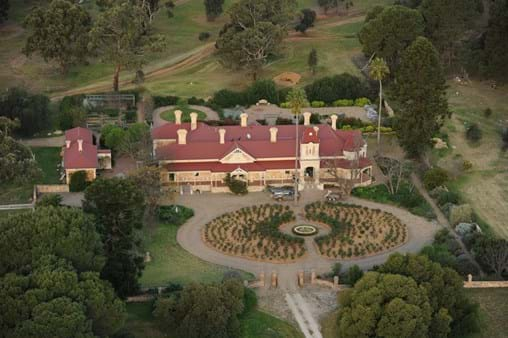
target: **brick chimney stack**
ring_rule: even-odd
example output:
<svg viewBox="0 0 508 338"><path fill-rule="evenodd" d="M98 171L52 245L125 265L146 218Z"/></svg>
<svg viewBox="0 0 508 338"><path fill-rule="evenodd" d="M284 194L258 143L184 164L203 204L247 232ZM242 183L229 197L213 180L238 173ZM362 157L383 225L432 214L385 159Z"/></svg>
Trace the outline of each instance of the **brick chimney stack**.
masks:
<svg viewBox="0 0 508 338"><path fill-rule="evenodd" d="M186 129L179 129L177 130L178 140L178 144L181 145L185 145L186 143L186 139L187 133L188 133Z"/></svg>
<svg viewBox="0 0 508 338"><path fill-rule="evenodd" d="M226 130L222 128L218 130L220 139L220 144L224 144L225 142L225 138Z"/></svg>
<svg viewBox="0 0 508 338"><path fill-rule="evenodd" d="M332 128L334 130L338 129L337 128L337 122L338 116L334 114L332 116L331 114Z"/></svg>
<svg viewBox="0 0 508 338"><path fill-rule="evenodd" d="M77 141L78 145L78 149L80 153L81 152L83 151L83 141L82 139L78 139Z"/></svg>
<svg viewBox="0 0 508 338"><path fill-rule="evenodd" d="M311 113L309 112L304 112L303 114L304 120L304 124L305 126L309 126L310 125L310 121Z"/></svg>
<svg viewBox="0 0 508 338"><path fill-rule="evenodd" d="M182 112L181 110L176 110L174 111L175 119L175 124L179 125L181 124L181 120Z"/></svg>
<svg viewBox="0 0 508 338"><path fill-rule="evenodd" d="M196 130L197 128L197 120L198 114L196 112L192 112L191 114L190 112L191 124L191 130Z"/></svg>
<svg viewBox="0 0 508 338"><path fill-rule="evenodd" d="M248 119L248 115L247 113L243 113L240 115L241 123L241 127L247 127Z"/></svg>
<svg viewBox="0 0 508 338"><path fill-rule="evenodd" d="M270 141L271 143L275 143L277 142L277 138L278 128L274 127L273 127L269 129L270 133Z"/></svg>

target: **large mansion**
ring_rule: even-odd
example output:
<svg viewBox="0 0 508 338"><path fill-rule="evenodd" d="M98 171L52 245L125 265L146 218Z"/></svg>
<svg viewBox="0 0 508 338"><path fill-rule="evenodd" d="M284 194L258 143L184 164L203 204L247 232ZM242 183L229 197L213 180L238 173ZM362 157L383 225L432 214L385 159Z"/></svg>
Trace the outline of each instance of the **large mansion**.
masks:
<svg viewBox="0 0 508 338"><path fill-rule="evenodd" d="M345 180L350 181L355 187L371 184L372 164L367 158L367 145L359 131L343 131L336 128L337 116L331 115L332 124L310 125L310 113L304 113L304 124L297 127L293 125L268 126L248 123L248 114L241 114L241 125L215 127L197 121L197 113L191 113L191 123L181 123L181 111L175 111L175 123L167 123L152 130L154 156L163 170L163 182L178 186L180 191L201 191L222 192L229 191L223 179L229 174L233 177L247 182L249 191L261 191L268 185L294 185L295 172L299 180L299 190L311 187L321 189L328 184L332 185Z"/></svg>

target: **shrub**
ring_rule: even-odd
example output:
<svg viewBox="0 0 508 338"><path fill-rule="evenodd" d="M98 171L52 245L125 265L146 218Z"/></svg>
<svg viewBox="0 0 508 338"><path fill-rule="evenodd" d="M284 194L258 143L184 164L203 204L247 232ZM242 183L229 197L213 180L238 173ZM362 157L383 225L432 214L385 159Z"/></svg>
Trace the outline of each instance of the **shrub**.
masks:
<svg viewBox="0 0 508 338"><path fill-rule="evenodd" d="M504 127L501 134L502 143L503 141L502 149L505 150L508 148L508 127Z"/></svg>
<svg viewBox="0 0 508 338"><path fill-rule="evenodd" d="M311 84L304 87L309 101L323 101L328 104L342 98L355 100L356 98L368 96L368 89L364 83L358 77L345 73L343 74L322 78L315 81Z"/></svg>
<svg viewBox="0 0 508 338"><path fill-rule="evenodd" d="M245 287L244 292L244 299L243 297L244 309L243 314L249 313L257 307L257 296L254 290Z"/></svg>
<svg viewBox="0 0 508 338"><path fill-rule="evenodd" d="M472 125L467 128L466 133L466 138L471 141L476 142L478 142L482 137L482 132L477 123L473 123Z"/></svg>
<svg viewBox="0 0 508 338"><path fill-rule="evenodd" d="M468 204L463 204L461 205L453 205L450 207L449 214L449 220L452 226L454 226L460 223L471 223L473 220L473 212L472 207Z"/></svg>
<svg viewBox="0 0 508 338"><path fill-rule="evenodd" d="M473 165L471 161L465 160L463 162L463 170L467 171L468 170L472 169Z"/></svg>
<svg viewBox="0 0 508 338"><path fill-rule="evenodd" d="M364 273L363 272L358 265L353 265L348 269L347 276L347 283L353 286L357 283L356 282L362 278Z"/></svg>
<svg viewBox="0 0 508 338"><path fill-rule="evenodd" d="M237 92L226 89L222 89L215 93L212 98L211 103L216 105L222 108L229 108L234 107L238 105L242 106L246 105L246 98L245 94L241 92Z"/></svg>
<svg viewBox="0 0 508 338"><path fill-rule="evenodd" d="M312 101L311 103L311 107L316 108L325 107L325 102L321 101Z"/></svg>
<svg viewBox="0 0 508 338"><path fill-rule="evenodd" d="M427 190L432 190L436 188L445 184L448 180L448 175L447 171L443 169L438 167L433 168L426 171L423 178L423 182Z"/></svg>
<svg viewBox="0 0 508 338"><path fill-rule="evenodd" d="M334 100L333 105L335 107L347 107L355 105L353 100L345 99Z"/></svg>
<svg viewBox="0 0 508 338"><path fill-rule="evenodd" d="M200 41L204 41L208 40L211 36L212 35L208 32L200 32L198 38Z"/></svg>
<svg viewBox="0 0 508 338"><path fill-rule="evenodd" d="M492 115L492 112L491 107L490 109L489 107L485 109L484 114L485 117L488 118Z"/></svg>
<svg viewBox="0 0 508 338"><path fill-rule="evenodd" d="M442 206L447 204L449 203L453 204L457 204L459 201L459 197L457 193L449 191L442 191L437 197L437 199L438 205Z"/></svg>
<svg viewBox="0 0 508 338"><path fill-rule="evenodd" d="M455 268L457 272L463 276L467 276L469 274L473 275L477 275L479 274L479 270L478 268L469 258L465 257L459 257L456 261L456 266Z"/></svg>
<svg viewBox="0 0 508 338"><path fill-rule="evenodd" d="M169 206L160 206L158 209L158 216L160 221L166 223L176 225L178 226L183 224L190 218L194 216L194 210L180 205L171 205Z"/></svg>
<svg viewBox="0 0 508 338"><path fill-rule="evenodd" d="M281 108L290 109L291 107L291 106L290 102L283 102L279 105Z"/></svg>
<svg viewBox="0 0 508 338"><path fill-rule="evenodd" d="M236 195L244 195L248 193L247 186L246 182L241 181L234 178L229 174L227 174L226 179L225 177L224 181L232 193Z"/></svg>
<svg viewBox="0 0 508 338"><path fill-rule="evenodd" d="M354 101L354 106L363 107L366 105L370 105L371 103L370 99L363 97L359 98Z"/></svg>
<svg viewBox="0 0 508 338"><path fill-rule="evenodd" d="M85 190L87 185L87 175L86 171L79 171L72 173L70 178L69 189L72 192L81 192Z"/></svg>
<svg viewBox="0 0 508 338"><path fill-rule="evenodd" d="M61 205L62 200L62 196L57 194L46 194L44 195L36 201L36 207L46 207L50 206L57 207Z"/></svg>
<svg viewBox="0 0 508 338"><path fill-rule="evenodd" d="M253 83L246 91L247 101L250 105L257 103L259 100L264 99L273 104L279 104L278 93L274 81L270 80L258 80Z"/></svg>
<svg viewBox="0 0 508 338"><path fill-rule="evenodd" d="M187 103L190 105L205 105L206 103L206 101L205 100L201 98L196 98L195 96L191 96L193 97L188 98Z"/></svg>
<svg viewBox="0 0 508 338"><path fill-rule="evenodd" d="M180 99L178 96L153 96L153 100L154 108L157 108L165 106L172 106L177 105L177 104Z"/></svg>
<svg viewBox="0 0 508 338"><path fill-rule="evenodd" d="M336 262L332 267L332 276L340 276L342 268L342 264L340 262Z"/></svg>

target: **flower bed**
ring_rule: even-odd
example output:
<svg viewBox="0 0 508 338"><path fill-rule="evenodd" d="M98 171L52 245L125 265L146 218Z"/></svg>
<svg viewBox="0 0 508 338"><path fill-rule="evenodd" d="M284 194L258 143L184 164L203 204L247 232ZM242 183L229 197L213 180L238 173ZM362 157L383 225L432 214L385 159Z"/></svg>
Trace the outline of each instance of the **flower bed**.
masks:
<svg viewBox="0 0 508 338"><path fill-rule="evenodd" d="M314 238L321 255L331 258L356 258L375 254L392 249L406 242L408 238L408 231L406 226L400 220L390 213L379 210L354 205L339 203L332 204L323 202L316 202L305 206L306 219L324 223L330 226L332 230L330 234Z"/></svg>
<svg viewBox="0 0 508 338"><path fill-rule="evenodd" d="M293 260L304 255L305 250L303 239L287 235L279 231L279 227L284 224L294 220L295 216L288 206L264 204L266 205L255 206L243 208L234 212L224 214L216 218L206 225L203 233L205 241L214 248L220 251L228 254L266 261L284 261Z"/></svg>

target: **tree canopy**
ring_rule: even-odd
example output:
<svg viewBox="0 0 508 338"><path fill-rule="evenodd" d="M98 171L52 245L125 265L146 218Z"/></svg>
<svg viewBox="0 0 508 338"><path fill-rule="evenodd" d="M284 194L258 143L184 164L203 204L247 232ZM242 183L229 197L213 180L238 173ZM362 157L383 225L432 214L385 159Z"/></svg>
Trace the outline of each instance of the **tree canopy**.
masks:
<svg viewBox="0 0 508 338"><path fill-rule="evenodd" d="M268 61L269 57L279 52L283 40L293 19L296 2L292 0L282 0L278 1L266 0L261 0L253 2L249 0L240 0L232 5L229 11L230 20L222 29L216 43L218 54L224 66L235 69L246 69L252 76L255 81L258 73L263 65Z"/></svg>
<svg viewBox="0 0 508 338"><path fill-rule="evenodd" d="M295 27L295 30L302 33L305 33L307 29L314 26L314 23L316 19L316 12L311 9L307 8L301 10L298 23Z"/></svg>
<svg viewBox="0 0 508 338"><path fill-rule="evenodd" d="M0 24L7 20L8 18L8 14L10 6L9 1L10 0L0 0Z"/></svg>
<svg viewBox="0 0 508 338"><path fill-rule="evenodd" d="M207 18L210 22L214 20L222 14L223 10L223 8L224 0L204 0L205 9Z"/></svg>
<svg viewBox="0 0 508 338"><path fill-rule="evenodd" d="M116 296L110 284L99 277L99 272L103 265L102 244L91 219L77 209L48 207L39 207L32 213L24 213L0 219L0 298L0 311L2 318L0 325L1 336L30 337L83 337L112 336L123 326L126 316L125 306Z"/></svg>
<svg viewBox="0 0 508 338"><path fill-rule="evenodd" d="M401 53L419 36L422 36L424 32L424 21L420 11L401 6L390 6L384 8L381 12L379 7L374 8L375 13L370 13L358 36L363 48L363 53L370 57L373 53L378 57L385 59L392 69L399 63Z"/></svg>
<svg viewBox="0 0 508 338"><path fill-rule="evenodd" d="M508 30L508 0L495 0L490 7L490 17L484 41L484 56L483 60L486 75L501 82L508 82L508 62L506 62L506 55L508 55L508 34L506 33Z"/></svg>
<svg viewBox="0 0 508 338"><path fill-rule="evenodd" d="M98 230L101 235L106 262L102 270L101 277L111 282L120 297L125 297L137 291L139 287L138 279L144 266L143 261L143 253L139 232L142 227L142 220L144 212L144 196L140 194L135 184L130 179L112 178L110 179L99 179L93 182L85 191L83 206L84 212L94 215Z"/></svg>
<svg viewBox="0 0 508 338"><path fill-rule="evenodd" d="M400 106L396 114L399 125L397 133L401 146L405 149L408 155L415 157L421 155L426 148L431 144L431 137L441 126L445 118L449 116L445 90L446 84L438 53L430 41L423 37L418 37L403 53L400 64L396 72L396 82L394 86L394 96Z"/></svg>
<svg viewBox="0 0 508 338"><path fill-rule="evenodd" d="M170 332L177 337L188 338L232 338L240 336L240 325L238 317L244 309L243 299L244 295L244 288L239 280L229 279L217 285L191 284L185 287L182 291L167 298L159 298L155 306L154 315L160 327L166 332Z"/></svg>
<svg viewBox="0 0 508 338"><path fill-rule="evenodd" d="M122 2L106 9L105 11L101 12L90 34L90 39L89 48L98 54L104 62L112 63L115 67L113 82L113 90L118 92L120 71L126 69L140 69L142 65L146 62L146 51L160 51L165 47L164 39L158 35L151 35L147 27L148 20L146 12L139 6L126 2Z"/></svg>
<svg viewBox="0 0 508 338"><path fill-rule="evenodd" d="M29 28L30 34L27 39L23 52L28 56L37 53L41 55L46 62L52 60L56 61L59 65L62 73L66 72L70 66L84 62L89 54L88 49L89 32L92 25L92 21L88 12L79 5L66 0L53 0L46 6L36 6L25 19L24 24Z"/></svg>

